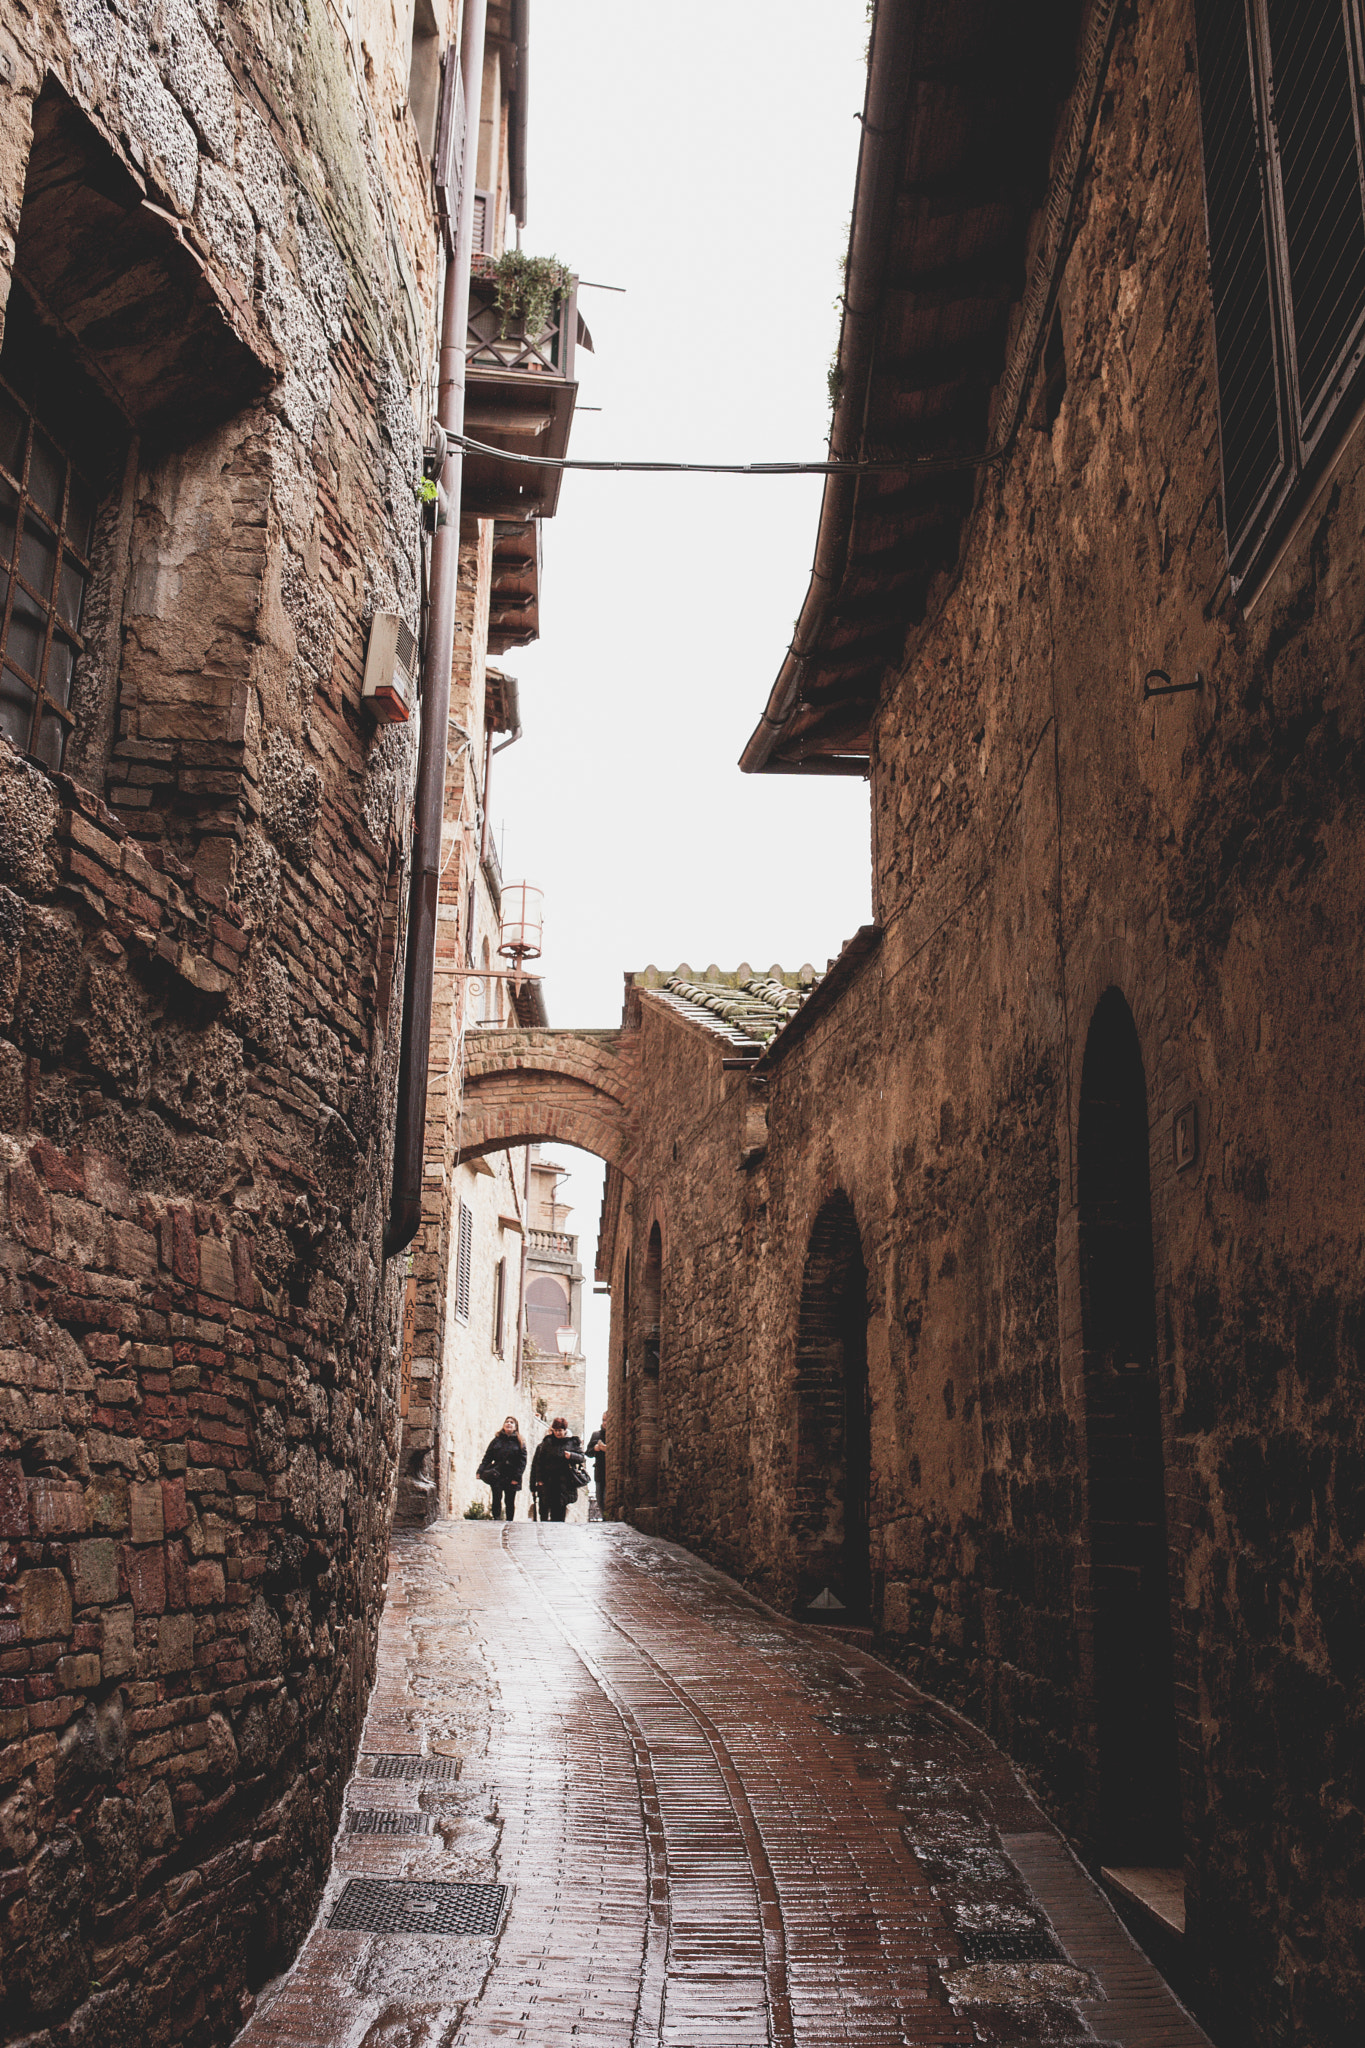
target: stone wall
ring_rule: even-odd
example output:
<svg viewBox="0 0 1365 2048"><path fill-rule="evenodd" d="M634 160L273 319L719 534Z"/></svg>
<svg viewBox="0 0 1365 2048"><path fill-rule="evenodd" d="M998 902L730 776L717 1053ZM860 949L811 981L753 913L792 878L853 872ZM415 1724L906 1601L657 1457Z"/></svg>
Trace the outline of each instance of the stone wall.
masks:
<svg viewBox="0 0 1365 2048"><path fill-rule="evenodd" d="M436 241L420 147L406 107L407 25L388 7L287 6L63 0L56 9L0 9L0 258L126 420L126 455L104 513L64 774L0 749L0 1572L0 2031L47 2047L228 2039L309 1924L372 1676L396 1456L398 1289L381 1264L399 1024L412 728L376 728L359 701L367 625L377 607L417 620L419 431L431 354ZM52 233L85 234L98 200L143 267L122 263L98 319Z"/></svg>
<svg viewBox="0 0 1365 2048"><path fill-rule="evenodd" d="M884 1650L1002 1740L1093 1862L1107 1861L1105 1501L1096 1491L1107 1385L1149 1385L1163 1482L1170 1672L1188 1922L1181 1967L1219 2044L1346 2044L1362 2029L1353 1872L1359 1860L1362 1395L1359 1171L1365 1124L1359 924L1365 845L1361 649L1365 483L1358 426L1258 594L1239 605L1228 593L1190 9L1142 8L1120 35L1061 299L1067 392L1050 431L1038 413L1003 470L982 478L963 561L881 694L871 788L878 945L752 1076L722 1072L718 1046L642 995L638 1153L613 1257L613 1409L625 1418L625 1507L790 1605L798 1599L801 1305L816 1225L839 1196L852 1208L866 1271L871 1617ZM1084 1134L1104 1021L1122 1000L1146 1092L1152 1359L1099 1356L1092 1188L1102 1167ZM656 1222L663 1250L655 1501L641 1479L649 1405L639 1279ZM1144 703L1150 668L1201 688Z"/></svg>

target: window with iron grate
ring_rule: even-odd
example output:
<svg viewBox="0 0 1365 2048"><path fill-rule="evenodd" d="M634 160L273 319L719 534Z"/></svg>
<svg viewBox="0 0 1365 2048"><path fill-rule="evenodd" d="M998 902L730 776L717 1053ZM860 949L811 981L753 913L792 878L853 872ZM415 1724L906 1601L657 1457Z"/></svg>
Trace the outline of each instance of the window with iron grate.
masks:
<svg viewBox="0 0 1365 2048"><path fill-rule="evenodd" d="M1365 365L1365 151L1362 146L1362 91L1365 87L1360 0L1195 0L1207 224L1218 368L1226 533L1234 590L1262 570L1303 493L1348 424Z"/></svg>
<svg viewBox="0 0 1365 2048"><path fill-rule="evenodd" d="M462 1199L459 1203L455 1289L455 1314L460 1322L468 1324L470 1311L470 1286L472 1255L472 1211Z"/></svg>
<svg viewBox="0 0 1365 2048"><path fill-rule="evenodd" d="M0 676L0 732L17 748L56 770L62 766L76 715L73 702L77 665L85 646L82 630L98 507L109 491L109 466L116 449L106 406L85 384L56 337L41 327L19 288L12 291L0 357Z"/></svg>

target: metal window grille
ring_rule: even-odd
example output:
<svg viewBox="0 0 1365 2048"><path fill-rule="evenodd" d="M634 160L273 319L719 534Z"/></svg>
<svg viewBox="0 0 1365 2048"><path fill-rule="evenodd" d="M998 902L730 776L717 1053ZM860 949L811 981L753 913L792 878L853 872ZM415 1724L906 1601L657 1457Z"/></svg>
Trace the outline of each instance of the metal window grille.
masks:
<svg viewBox="0 0 1365 2048"><path fill-rule="evenodd" d="M19 750L32 754L53 769L61 767L68 732L75 723L69 703L75 662L84 645L80 629L90 570L89 555L96 505L94 489L12 386L0 379L0 662L0 730Z"/></svg>
<svg viewBox="0 0 1365 2048"><path fill-rule="evenodd" d="M1207 224L1218 368L1226 533L1235 587L1265 559L1302 480L1347 422L1365 360L1365 174L1361 98L1365 87L1360 0L1195 0Z"/></svg>
<svg viewBox="0 0 1365 2048"><path fill-rule="evenodd" d="M472 1212L462 1199L459 1204L456 1268L455 1311L458 1320L467 1325L470 1311L470 1285L472 1250Z"/></svg>

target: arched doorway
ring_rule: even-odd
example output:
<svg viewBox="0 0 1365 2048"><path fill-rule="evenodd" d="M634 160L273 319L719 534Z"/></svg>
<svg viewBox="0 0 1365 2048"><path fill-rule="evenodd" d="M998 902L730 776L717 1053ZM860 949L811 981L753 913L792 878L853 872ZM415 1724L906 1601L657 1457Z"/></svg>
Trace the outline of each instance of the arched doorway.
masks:
<svg viewBox="0 0 1365 2048"><path fill-rule="evenodd" d="M1157 1349L1146 1086L1140 1043L1130 1009L1117 989L1109 989L1095 1008L1084 1055L1078 1128L1078 1191L1092 1592L1095 1703L1099 1753L1098 1847L1105 1864L1172 1868L1181 1861L1179 1790L1164 1502L1164 1460Z"/></svg>
<svg viewBox="0 0 1365 2048"><path fill-rule="evenodd" d="M651 1226L639 1294L640 1323L637 1376L635 1380L633 1405L639 1509L653 1510L657 1505L660 1452L660 1392L662 1292L662 1238L658 1221Z"/></svg>
<svg viewBox="0 0 1365 2048"><path fill-rule="evenodd" d="M867 1367L867 1279L856 1220L847 1196L833 1195L821 1209L812 1230L803 1274L794 1368L795 1454L792 1539L796 1577L796 1612L805 1618L863 1622L869 1618L871 1582L869 1546L870 1414Z"/></svg>

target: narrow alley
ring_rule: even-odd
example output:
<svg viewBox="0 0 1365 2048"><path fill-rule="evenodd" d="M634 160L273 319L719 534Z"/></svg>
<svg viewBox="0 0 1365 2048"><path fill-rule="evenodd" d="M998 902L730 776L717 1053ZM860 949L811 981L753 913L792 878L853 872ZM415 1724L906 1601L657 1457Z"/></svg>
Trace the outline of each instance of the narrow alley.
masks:
<svg viewBox="0 0 1365 2048"><path fill-rule="evenodd" d="M319 1915L293 1969L264 1992L239 2048L452 2048L507 2041L601 2047L756 2048L756 2044L1047 2043L1059 2048L1195 2048L1206 2040L1120 1926L996 1749L850 1642L782 1619L681 1549L610 1522L578 1527L453 1522L395 1536L376 1685Z"/></svg>

